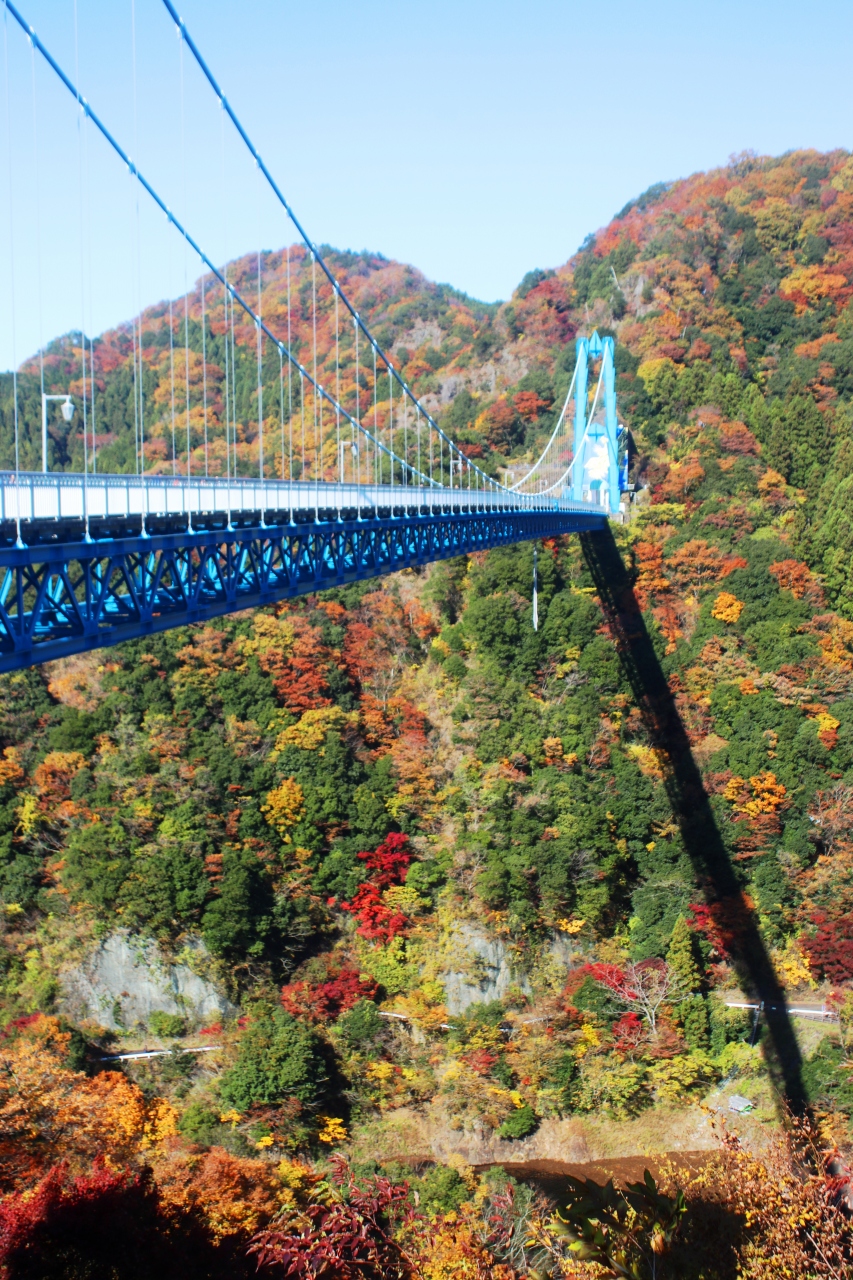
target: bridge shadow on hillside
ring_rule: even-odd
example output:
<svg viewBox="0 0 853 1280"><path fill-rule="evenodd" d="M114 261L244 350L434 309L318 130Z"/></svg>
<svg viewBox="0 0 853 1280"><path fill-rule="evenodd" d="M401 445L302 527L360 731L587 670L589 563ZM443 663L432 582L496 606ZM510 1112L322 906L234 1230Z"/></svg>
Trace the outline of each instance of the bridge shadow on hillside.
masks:
<svg viewBox="0 0 853 1280"><path fill-rule="evenodd" d="M765 1043L769 1067L787 1111L803 1115L808 1109L802 1074L802 1060L793 1026L786 1009L785 996L777 978L754 913L745 898L719 830L672 693L656 655L627 571L608 525L604 530L580 535L583 551L651 742L662 756L665 786L689 856L707 904L716 904L725 918L728 945L740 984L750 999L764 1002L766 1030Z"/></svg>

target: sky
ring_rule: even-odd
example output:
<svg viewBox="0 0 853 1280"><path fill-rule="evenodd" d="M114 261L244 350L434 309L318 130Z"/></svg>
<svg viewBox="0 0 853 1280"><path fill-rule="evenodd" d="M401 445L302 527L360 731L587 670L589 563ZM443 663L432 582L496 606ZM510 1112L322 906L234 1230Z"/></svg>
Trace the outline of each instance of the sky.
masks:
<svg viewBox="0 0 853 1280"><path fill-rule="evenodd" d="M832 0L811 11L785 0L652 0L581 4L573 0L358 0L180 0L180 14L314 243L382 252L485 301L505 300L530 268L558 266L630 199L655 183L721 165L742 149L775 155L797 147L853 149L853 99L849 91L853 4ZM7 13L5 25L0 134L0 369L18 364L51 338L79 327L95 334L167 296L178 297L200 274L201 265L110 152ZM295 231L261 179L185 49L159 0L14 0L23 15L214 262L296 241Z"/></svg>

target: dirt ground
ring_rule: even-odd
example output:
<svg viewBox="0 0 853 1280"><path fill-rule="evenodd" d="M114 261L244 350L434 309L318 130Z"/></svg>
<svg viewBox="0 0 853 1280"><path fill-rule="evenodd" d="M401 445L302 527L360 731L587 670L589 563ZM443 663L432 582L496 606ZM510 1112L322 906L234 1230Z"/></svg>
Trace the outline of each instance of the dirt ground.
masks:
<svg viewBox="0 0 853 1280"><path fill-rule="evenodd" d="M508 1174L520 1181L534 1185L555 1201L560 1199L567 1187L566 1176L591 1179L603 1185L611 1178L618 1185L642 1180L646 1168L657 1178L662 1164L692 1172L698 1171L712 1156L713 1152L701 1151L679 1151L660 1156L633 1156L584 1162L567 1162L547 1159L518 1162L504 1162L502 1166Z"/></svg>

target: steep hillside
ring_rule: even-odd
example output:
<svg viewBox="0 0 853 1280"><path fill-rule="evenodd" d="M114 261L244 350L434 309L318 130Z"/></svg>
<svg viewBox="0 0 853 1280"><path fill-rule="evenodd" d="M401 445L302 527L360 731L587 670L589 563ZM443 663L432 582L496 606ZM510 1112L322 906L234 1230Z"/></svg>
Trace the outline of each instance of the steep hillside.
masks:
<svg viewBox="0 0 853 1280"><path fill-rule="evenodd" d="M848 494L853 481L853 158L805 152L774 159L741 156L726 169L649 189L557 271L531 271L507 305L487 308L381 258L329 253L345 287L414 386L461 443L492 472L531 455L550 429L573 368L576 333L615 334L620 411L633 436L632 520L605 538L551 542L539 549L539 631L532 630L532 547L523 546L188 629L0 680L0 897L4 903L2 1097L11 1137L7 1191L30 1187L61 1159L86 1175L98 1149L122 1167L152 1164L164 1215L194 1212L208 1240L235 1251L282 1206L292 1225L325 1201L304 1158L348 1150L360 1177L406 1158L453 1157L415 1180L421 1203L440 1218L449 1270L417 1274L510 1274L530 1267L502 1232L477 1225L507 1203L465 1163L557 1154L580 1135L595 1155L656 1133L671 1146L708 1145L696 1103L738 1092L755 1104L744 1131L758 1147L773 1135L781 1093L823 1115L822 1143L849 1145L853 1099L846 1056L853 1010L853 589ZM189 345L193 468L205 465L200 396L201 293L185 330L180 304L152 309L144 316L148 458L172 468L171 368L176 376L175 458L186 435L185 340ZM794 1180L824 1250L847 1248L821 1192L764 1166L719 1166L715 1194L752 1196L753 1236L731 1226L719 1275L747 1248L815 1275L798 1227L762 1204L762 1177ZM102 963L89 1006L79 1005L81 960L118 934L157 941L164 964L178 963L218 991L225 1021L205 1027L194 1005L156 996L141 1021L134 974ZM133 466L132 335L122 329L95 342L101 467ZM207 296L208 466L223 470L225 322L221 301ZM755 1047L750 1015L730 1005L758 992L840 1010L840 1023L798 1031L771 1012ZM257 465L255 334L236 329L239 466ZM110 1046L221 1044L215 1056L178 1055L84 1076ZM335 365L334 307L322 294L317 366L355 400L355 367L348 347ZM310 263L290 251L291 296L301 301L295 342L313 357ZM264 314L282 319L289 258L269 253L264 260ZM65 340L50 348L47 375L63 388L80 354ZM32 363L19 379L31 451L37 438ZM333 436L305 463L332 474ZM74 465L79 443L56 439L55 465Z"/></svg>

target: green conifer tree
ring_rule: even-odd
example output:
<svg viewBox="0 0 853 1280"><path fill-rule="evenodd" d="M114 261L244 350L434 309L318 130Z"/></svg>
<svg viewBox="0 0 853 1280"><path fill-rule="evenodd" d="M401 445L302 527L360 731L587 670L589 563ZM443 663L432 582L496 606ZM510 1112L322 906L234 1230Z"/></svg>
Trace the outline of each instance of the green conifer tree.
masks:
<svg viewBox="0 0 853 1280"><path fill-rule="evenodd" d="M767 446L765 450L765 457L770 466L783 475L786 480L790 480L793 460L791 445L787 433L781 410L777 408L772 415L768 432Z"/></svg>
<svg viewBox="0 0 853 1280"><path fill-rule="evenodd" d="M690 1049L706 1050L709 1046L710 1038L710 1026L708 1010L705 998L699 994L693 994L683 1001L679 1009L679 1016L685 1039Z"/></svg>
<svg viewBox="0 0 853 1280"><path fill-rule="evenodd" d="M801 395L792 397L785 411L786 438L791 451L790 483L798 487L804 487L808 484L812 468L817 467L825 469L829 462L829 445L825 421L811 396Z"/></svg>
<svg viewBox="0 0 853 1280"><path fill-rule="evenodd" d="M678 976L685 993L699 992L702 984L702 977L697 961L693 934L684 917L680 915L675 924L666 960Z"/></svg>

